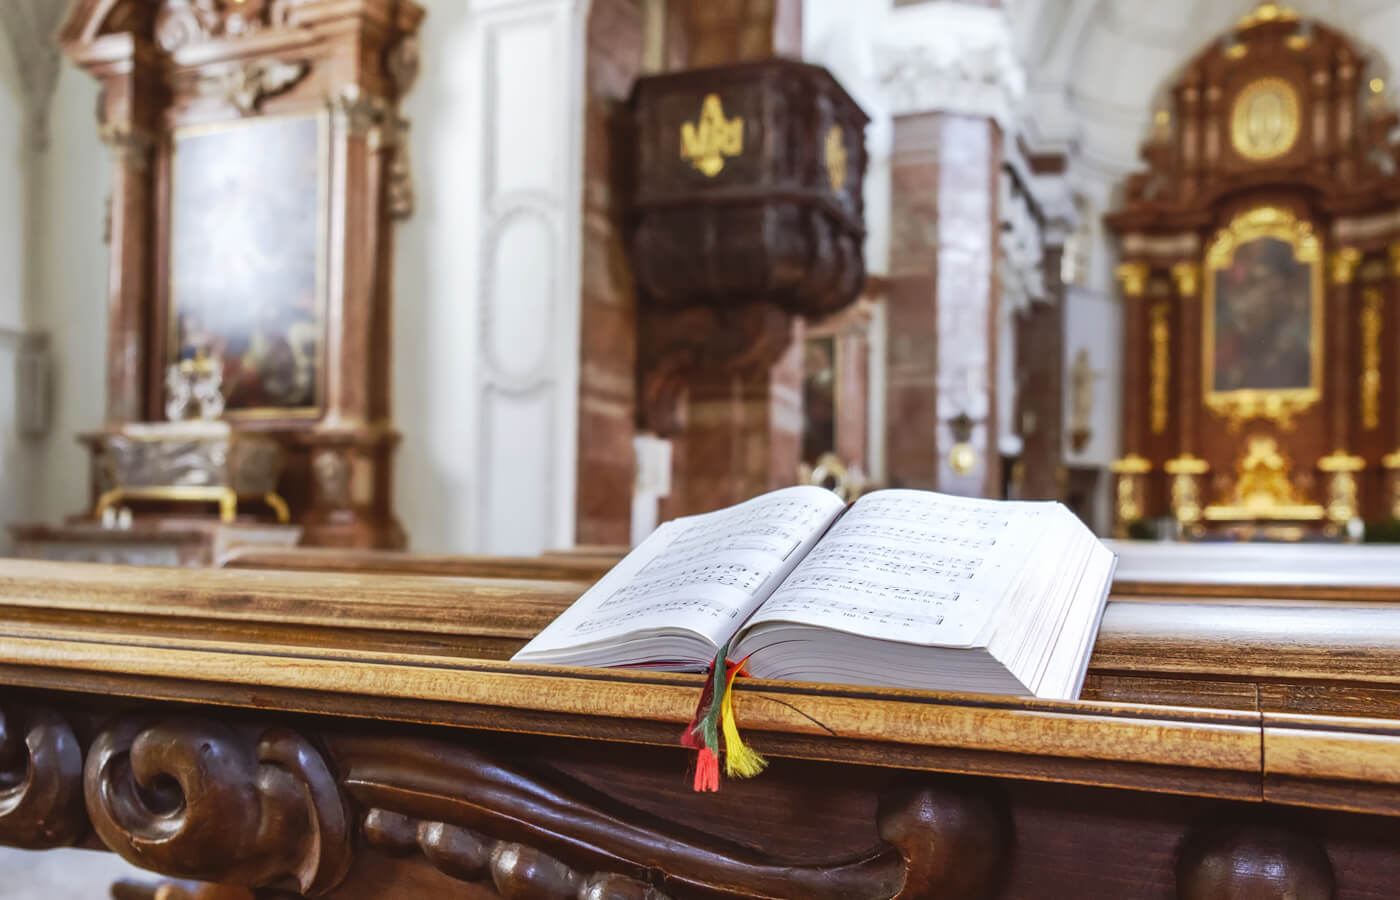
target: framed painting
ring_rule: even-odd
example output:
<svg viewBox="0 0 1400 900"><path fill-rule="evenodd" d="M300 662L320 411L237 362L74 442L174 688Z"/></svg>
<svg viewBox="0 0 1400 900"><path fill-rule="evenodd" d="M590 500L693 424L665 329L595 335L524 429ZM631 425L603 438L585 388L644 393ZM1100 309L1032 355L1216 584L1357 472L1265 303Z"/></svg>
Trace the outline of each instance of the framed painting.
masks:
<svg viewBox="0 0 1400 900"><path fill-rule="evenodd" d="M328 119L324 114L259 118L177 130L171 166L170 267L168 361L207 358L220 364L227 417L316 415L321 407L325 334L328 165Z"/></svg>
<svg viewBox="0 0 1400 900"><path fill-rule="evenodd" d="M1212 411L1235 421L1263 417L1287 424L1293 416L1319 402L1323 360L1323 277L1320 244L1310 224L1277 207L1260 207L1241 214L1219 232L1206 253L1203 357L1205 402Z"/></svg>

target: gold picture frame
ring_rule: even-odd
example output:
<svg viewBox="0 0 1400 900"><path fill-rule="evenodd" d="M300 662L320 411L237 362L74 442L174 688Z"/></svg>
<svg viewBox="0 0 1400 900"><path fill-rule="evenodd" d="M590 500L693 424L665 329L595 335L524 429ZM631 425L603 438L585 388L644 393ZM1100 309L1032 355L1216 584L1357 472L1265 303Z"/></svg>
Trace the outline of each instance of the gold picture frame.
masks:
<svg viewBox="0 0 1400 900"><path fill-rule="evenodd" d="M1310 222L1298 218L1288 210L1272 206L1260 206L1242 213L1218 232L1205 253L1203 325L1204 337L1202 348L1204 403L1216 415L1229 419L1234 428L1245 420L1259 418L1271 420L1283 428L1292 428L1292 419L1320 401L1323 367L1324 294L1321 243ZM1222 272L1230 270L1241 247L1266 238L1283 242L1291 248L1294 262L1308 267L1307 282L1308 291L1307 384L1284 387L1241 387L1220 390L1217 384L1217 322L1218 284Z"/></svg>
<svg viewBox="0 0 1400 900"><path fill-rule="evenodd" d="M173 132L170 170L169 215L170 251L165 275L167 288L165 350L167 364L177 362L182 350L181 321L183 295L180 286L181 260L176 241L181 232L182 198L181 149L190 147L189 141L241 132L241 136L263 133L261 153L246 161L249 169L267 168L268 154L278 146L275 128L315 128L314 238L312 318L307 323L315 337L314 352L309 362L310 376L314 381L306 402L226 407L223 419L305 419L319 417L324 411L327 373L325 368L329 297L328 290L329 212L331 177L331 125L329 113L322 110L282 115L268 115L187 126ZM224 389L227 397L230 385L226 379ZM196 173L184 172L185 179Z"/></svg>

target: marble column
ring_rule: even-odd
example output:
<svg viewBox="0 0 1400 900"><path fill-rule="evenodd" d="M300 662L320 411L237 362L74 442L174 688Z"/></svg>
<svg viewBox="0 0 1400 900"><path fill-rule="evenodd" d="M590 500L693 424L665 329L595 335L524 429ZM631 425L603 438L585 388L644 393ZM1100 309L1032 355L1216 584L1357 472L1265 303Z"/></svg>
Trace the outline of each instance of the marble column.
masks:
<svg viewBox="0 0 1400 900"><path fill-rule="evenodd" d="M997 180L1000 169L1001 130L993 119L962 114L934 112L895 118L892 170L889 327L887 467L891 485L979 496L1000 495L1000 463L996 445L997 333L999 298L996 267L998 249ZM952 461L949 450L965 437L975 451L969 460ZM955 434L954 420L964 416L972 420L970 435Z"/></svg>
<svg viewBox="0 0 1400 900"><path fill-rule="evenodd" d="M977 496L1000 496L1002 489L997 392L1001 289L999 282L1003 129L1018 101L1021 71L1012 47L1008 21L998 4L949 3L896 7L884 22L876 65L884 105L894 120L891 152L886 461L888 484Z"/></svg>
<svg viewBox="0 0 1400 900"><path fill-rule="evenodd" d="M1063 399L1064 394L1065 290L1060 274L1064 244L1047 245L1043 263L1045 275L1043 299L1030 305L1018 319L1017 354L1020 358L1019 407L1024 421L1029 413L1029 427L1023 430L1021 495L1023 499L1060 499L1064 493L1063 477L1064 427Z"/></svg>

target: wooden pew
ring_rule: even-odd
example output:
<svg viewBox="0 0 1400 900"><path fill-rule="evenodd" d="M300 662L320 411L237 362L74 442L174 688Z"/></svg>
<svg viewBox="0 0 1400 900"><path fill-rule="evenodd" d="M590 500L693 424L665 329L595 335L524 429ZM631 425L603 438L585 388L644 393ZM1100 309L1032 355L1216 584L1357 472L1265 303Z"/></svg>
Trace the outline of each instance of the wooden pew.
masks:
<svg viewBox="0 0 1400 900"><path fill-rule="evenodd" d="M328 548L270 548L244 547L233 550L218 561L219 567L236 569L270 569L296 571L521 579L592 582L613 567L618 560L611 556L559 554L536 557L476 556L414 553L398 551Z"/></svg>
<svg viewBox="0 0 1400 900"><path fill-rule="evenodd" d="M1400 717L1392 693L1400 659L1400 609L1345 604L1321 609L1211 604L1114 604L1095 654L1096 675L1252 686L1229 702L1056 702L772 682L746 682L738 698L740 723L772 765L754 781L727 781L719 795L692 795L677 738L703 683L700 676L519 666L501 660L571 600L578 584L241 570L165 570L3 562L0 577L0 775L30 772L0 784L0 843L34 848L76 841L105 846L165 875L347 898L441 894L488 896L472 884L494 883L504 897L718 897L1093 898L1384 897L1400 879ZM1332 716L1317 699L1331 690L1360 701Z"/></svg>

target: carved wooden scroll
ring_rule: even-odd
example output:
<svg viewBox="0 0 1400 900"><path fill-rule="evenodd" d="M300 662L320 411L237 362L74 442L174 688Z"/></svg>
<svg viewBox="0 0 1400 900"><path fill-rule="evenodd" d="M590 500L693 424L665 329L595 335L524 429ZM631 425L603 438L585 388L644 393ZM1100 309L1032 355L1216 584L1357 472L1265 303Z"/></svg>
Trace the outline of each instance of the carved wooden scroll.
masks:
<svg viewBox="0 0 1400 900"><path fill-rule="evenodd" d="M344 878L350 859L349 812L325 760L304 737L278 729L253 736L210 721L176 720L158 723L126 722L98 736L91 748L83 780L91 824L106 845L134 864L180 878L257 886L293 881L305 896L320 896Z"/></svg>
<svg viewBox="0 0 1400 900"><path fill-rule="evenodd" d="M54 712L36 711L8 715L0 709L0 843L30 849L42 849L73 844L87 831L87 824L83 808L81 747L68 723Z"/></svg>
<svg viewBox="0 0 1400 900"><path fill-rule="evenodd" d="M469 882L489 879L504 896L548 900L570 900L575 897L801 897L805 899L946 900L990 897L1008 860L1011 824L1003 807L983 793L912 785L896 788L880 806L878 833L884 842L862 857L815 865L790 865L631 809L608 809L594 791L553 776L536 775L473 750L424 741L369 738L331 742L348 792L371 810L364 823L370 843L398 854L417 849L444 873Z"/></svg>

